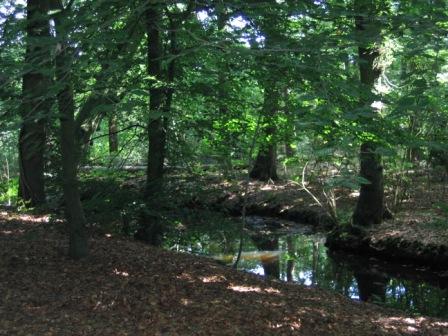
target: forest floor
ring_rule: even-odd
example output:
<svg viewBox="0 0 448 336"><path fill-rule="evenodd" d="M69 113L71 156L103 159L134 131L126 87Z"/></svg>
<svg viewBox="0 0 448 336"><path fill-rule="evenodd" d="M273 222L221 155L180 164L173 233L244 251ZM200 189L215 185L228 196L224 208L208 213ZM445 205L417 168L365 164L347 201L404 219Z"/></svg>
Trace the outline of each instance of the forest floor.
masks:
<svg viewBox="0 0 448 336"><path fill-rule="evenodd" d="M320 335L357 335L432 335L437 336L448 335L448 321L424 317L412 318L400 312L365 303L355 302L340 295L323 290L267 280L252 274L236 272L209 259L162 250L132 240L105 235L93 237L90 242L91 252L87 259L77 262L66 259L67 242L63 222L41 215L21 214L0 210L0 335Z"/></svg>

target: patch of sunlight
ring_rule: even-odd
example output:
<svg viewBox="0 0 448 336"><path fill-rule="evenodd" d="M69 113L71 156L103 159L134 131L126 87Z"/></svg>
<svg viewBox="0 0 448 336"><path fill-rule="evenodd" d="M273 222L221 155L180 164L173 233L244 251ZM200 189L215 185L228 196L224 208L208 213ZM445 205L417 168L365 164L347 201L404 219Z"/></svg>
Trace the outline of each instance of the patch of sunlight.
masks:
<svg viewBox="0 0 448 336"><path fill-rule="evenodd" d="M391 237L398 236L402 233L401 232L400 230L389 230L391 231L387 231L385 234L385 236L389 236Z"/></svg>
<svg viewBox="0 0 448 336"><path fill-rule="evenodd" d="M105 303L101 301L97 301L95 305L94 310L105 310L114 306L115 306L115 300L113 300L109 303Z"/></svg>
<svg viewBox="0 0 448 336"><path fill-rule="evenodd" d="M20 220L36 223L48 223L50 218L48 215L43 216L39 217L32 216L24 214L25 215L20 215L18 216Z"/></svg>
<svg viewBox="0 0 448 336"><path fill-rule="evenodd" d="M218 275L212 275L214 276L200 277L200 279L205 283L216 283L223 282L227 280L224 276Z"/></svg>
<svg viewBox="0 0 448 336"><path fill-rule="evenodd" d="M118 269L114 269L113 272L113 274L118 275L124 277L128 277L129 275L129 273L124 271L119 271Z"/></svg>
<svg viewBox="0 0 448 336"><path fill-rule="evenodd" d="M421 318L398 317L386 317L373 321L379 323L385 327L385 328L397 330L400 327L406 327L407 330L411 332L418 332L418 328L424 323L426 322L426 318L420 317ZM433 322L432 325L437 326L448 327L448 322Z"/></svg>
<svg viewBox="0 0 448 336"><path fill-rule="evenodd" d="M349 196L350 197L359 197L360 193L359 191L354 191L350 193Z"/></svg>
<svg viewBox="0 0 448 336"><path fill-rule="evenodd" d="M17 230L0 230L0 233L4 235L10 235L19 234L23 234L24 232L24 230L20 230L21 229Z"/></svg>
<svg viewBox="0 0 448 336"><path fill-rule="evenodd" d="M287 211L293 207L292 205L284 205L280 211L280 213L282 213L286 211ZM297 203L297 200L296 201Z"/></svg>
<svg viewBox="0 0 448 336"><path fill-rule="evenodd" d="M181 280L185 280L189 282L194 282L195 280L190 274L186 273L181 273L181 274L176 277L176 278Z"/></svg>
<svg viewBox="0 0 448 336"><path fill-rule="evenodd" d="M259 287L250 286L236 285L229 285L227 288L237 292L252 292L263 293L276 294L280 294L280 291L272 287L263 289Z"/></svg>
<svg viewBox="0 0 448 336"><path fill-rule="evenodd" d="M107 238L112 238L112 234L108 233L107 232L104 236Z"/></svg>
<svg viewBox="0 0 448 336"><path fill-rule="evenodd" d="M438 73L437 75L437 79L440 83L445 84L443 83L448 83L448 71L446 71L442 73Z"/></svg>
<svg viewBox="0 0 448 336"><path fill-rule="evenodd" d="M181 304L185 306L190 305L193 301L189 299L183 298L181 300Z"/></svg>
<svg viewBox="0 0 448 336"><path fill-rule="evenodd" d="M296 331L300 329L301 325L301 323L299 319L298 321L294 321L281 323L269 323L269 328L273 329L288 328L292 331Z"/></svg>
<svg viewBox="0 0 448 336"><path fill-rule="evenodd" d="M261 190L274 190L275 188L275 186L273 185L266 184L259 189Z"/></svg>

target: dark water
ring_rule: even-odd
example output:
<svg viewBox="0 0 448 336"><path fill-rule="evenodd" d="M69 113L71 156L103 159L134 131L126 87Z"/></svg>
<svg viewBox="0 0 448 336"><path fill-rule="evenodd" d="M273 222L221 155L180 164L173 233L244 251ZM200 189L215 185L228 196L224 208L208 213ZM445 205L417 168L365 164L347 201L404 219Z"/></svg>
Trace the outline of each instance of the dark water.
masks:
<svg viewBox="0 0 448 336"><path fill-rule="evenodd" d="M437 274L422 268L386 263L375 259L340 253L330 253L324 246L325 238L321 235L312 233L309 228L289 222L251 217L249 221L251 230L246 230L243 242L243 254L238 268L250 272L308 286L316 286L334 291L356 300L370 301L382 305L400 309L415 315L425 315L448 318L448 285L447 277L442 278ZM239 223L236 219L210 218L205 223L201 220L169 237L165 242L165 247L179 251L209 256L223 263L230 265L235 261L239 243Z"/></svg>

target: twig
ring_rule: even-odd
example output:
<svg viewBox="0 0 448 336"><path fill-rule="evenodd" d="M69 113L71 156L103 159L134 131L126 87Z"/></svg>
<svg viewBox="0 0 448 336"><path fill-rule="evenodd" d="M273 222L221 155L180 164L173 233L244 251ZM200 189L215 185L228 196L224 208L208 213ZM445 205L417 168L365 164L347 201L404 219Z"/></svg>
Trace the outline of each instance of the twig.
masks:
<svg viewBox="0 0 448 336"><path fill-rule="evenodd" d="M316 196L306 187L305 182L306 167L307 168L309 162L306 162L306 163L302 171L302 174L301 185L304 191L305 190L313 199L320 207L324 208L322 204Z"/></svg>

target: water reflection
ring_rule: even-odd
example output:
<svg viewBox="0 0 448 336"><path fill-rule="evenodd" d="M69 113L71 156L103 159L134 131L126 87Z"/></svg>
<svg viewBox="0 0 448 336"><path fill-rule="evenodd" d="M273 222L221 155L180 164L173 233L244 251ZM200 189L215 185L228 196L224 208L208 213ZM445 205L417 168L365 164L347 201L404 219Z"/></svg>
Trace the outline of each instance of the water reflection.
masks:
<svg viewBox="0 0 448 336"><path fill-rule="evenodd" d="M411 313L442 317L448 318L448 292L446 279L441 278L427 271L398 265L391 265L374 259L339 253L329 253L324 245L324 236L316 234L304 234L304 230L277 231L257 226L257 231L248 231L244 239L244 251L239 265L240 269L290 282L330 289L353 299L368 301L404 310ZM238 223L224 221L221 225L213 226L209 224L203 227L199 225L178 233L167 240L166 246L181 251L211 256L223 263L231 265L235 261L239 240Z"/></svg>
<svg viewBox="0 0 448 336"><path fill-rule="evenodd" d="M252 240L256 247L260 251L278 251L279 247L279 241L278 237L267 235L253 235ZM279 253L273 258L266 258L260 257L261 267L262 265L264 275L271 277L280 278L280 254Z"/></svg>
<svg viewBox="0 0 448 336"><path fill-rule="evenodd" d="M362 269L358 269L354 271L354 277L358 285L358 291L360 300L365 301L376 302L380 303L386 301L386 290L389 279L385 276L372 271L367 267L363 267Z"/></svg>

